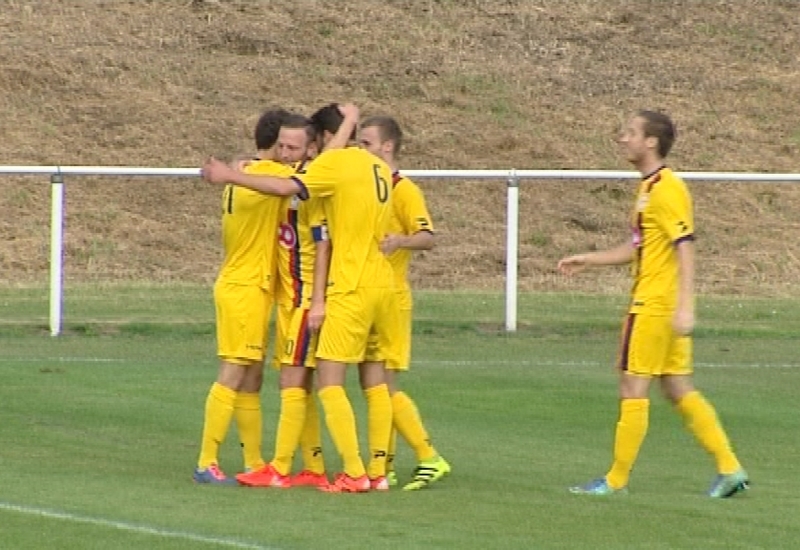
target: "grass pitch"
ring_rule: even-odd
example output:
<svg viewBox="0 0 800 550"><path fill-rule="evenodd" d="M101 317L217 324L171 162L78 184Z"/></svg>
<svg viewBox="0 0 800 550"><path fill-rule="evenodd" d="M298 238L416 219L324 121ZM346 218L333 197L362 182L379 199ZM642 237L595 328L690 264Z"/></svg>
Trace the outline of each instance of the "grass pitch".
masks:
<svg viewBox="0 0 800 550"><path fill-rule="evenodd" d="M503 332L501 295L428 293L418 295L413 367L404 386L417 403L437 447L454 467L452 476L423 492L333 496L303 489L267 490L195 486L189 478L197 455L205 395L215 374L213 311L208 287L141 287L67 288L65 334L53 339L46 333L46 291L35 289L0 290L4 318L0 328L0 431L0 548L107 549L239 548L281 550L305 548L791 548L800 537L800 487L796 475L796 388L800 369L794 337L800 330L800 304L790 301L700 297L696 342L697 382L716 407L754 483L748 495L717 502L702 496L714 472L712 462L694 442L662 398L653 393L650 430L625 498L594 499L571 496L565 487L603 473L608 466L617 407L613 363L624 296L521 295L519 332L510 336ZM271 454L278 403L275 372L268 373L264 388L265 458ZM220 455L223 467L231 473L242 467L237 435L233 428ZM397 466L403 480L415 465L412 454L401 443ZM361 421L365 410L353 375L348 391ZM339 464L328 441L326 460L332 472Z"/></svg>

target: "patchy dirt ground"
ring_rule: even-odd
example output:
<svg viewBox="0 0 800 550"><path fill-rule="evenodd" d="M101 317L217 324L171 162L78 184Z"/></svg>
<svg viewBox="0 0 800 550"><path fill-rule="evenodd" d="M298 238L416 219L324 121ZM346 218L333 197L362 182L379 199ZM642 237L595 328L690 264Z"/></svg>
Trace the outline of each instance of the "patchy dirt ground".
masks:
<svg viewBox="0 0 800 550"><path fill-rule="evenodd" d="M670 162L677 170L797 172L800 155L800 69L800 21L791 0L679 1L607 1L355 0L338 5L317 0L189 0L153 1L67 0L60 2L5 0L0 15L1 164L194 167L209 153L224 156L251 149L250 130L258 113L275 104L308 113L326 102L354 100L366 115L384 112L396 116L407 131L405 168L624 169L611 140L616 126L634 108L666 109L679 124L679 139ZM210 282L220 261L218 190L191 179L74 177L67 180L66 281L148 280ZM800 184L691 183L697 206L700 291L720 293L794 294L800 287ZM615 244L626 237L625 222L633 190L631 181L524 181L520 209L520 287L527 290L620 290L628 286L624 270L568 281L553 272L557 259L566 253ZM417 288L503 289L506 185L501 181L422 180L439 233L440 247L416 260L413 274ZM0 176L0 281L5 285L47 281L50 188L47 178Z"/></svg>

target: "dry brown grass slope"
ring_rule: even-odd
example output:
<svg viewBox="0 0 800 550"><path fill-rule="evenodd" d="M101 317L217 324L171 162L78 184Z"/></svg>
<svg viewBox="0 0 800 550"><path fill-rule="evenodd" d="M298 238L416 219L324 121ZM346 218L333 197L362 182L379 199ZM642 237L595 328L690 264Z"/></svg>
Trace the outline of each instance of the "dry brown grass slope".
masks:
<svg viewBox="0 0 800 550"><path fill-rule="evenodd" d="M272 104L307 112L329 101L354 100L366 114L386 112L397 116L407 131L406 168L568 168L623 169L610 138L621 117L638 107L666 109L678 121L680 137L670 162L678 170L798 172L800 125L796 98L800 96L800 20L793 0L566 0L552 3L542 0L355 0L339 3L311 0L1 1L0 6L0 164L197 166L206 154L228 155L251 148L248 131L258 113ZM71 178L67 185L67 281L134 279L211 281L219 263L218 190L193 180ZM701 291L790 293L800 287L800 185L695 183ZM625 273L613 271L593 280L566 281L552 273L557 258L568 252L611 245L624 238L632 182L523 182L521 206L520 282L523 289L624 289ZM424 181L440 238L440 247L415 263L414 274L418 288L503 288L505 188L501 181ZM50 190L45 179L0 177L0 279L5 284L46 281Z"/></svg>

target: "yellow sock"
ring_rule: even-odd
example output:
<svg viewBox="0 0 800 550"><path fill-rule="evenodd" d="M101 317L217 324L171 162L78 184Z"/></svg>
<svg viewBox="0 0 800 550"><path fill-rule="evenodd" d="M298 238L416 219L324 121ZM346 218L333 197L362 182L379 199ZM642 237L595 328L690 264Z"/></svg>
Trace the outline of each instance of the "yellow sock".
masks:
<svg viewBox="0 0 800 550"><path fill-rule="evenodd" d="M382 384L363 391L367 401L368 435L368 441L370 452L370 458L367 468L367 472L370 478L375 478L386 475L386 469L389 441L392 429L392 401L386 384Z"/></svg>
<svg viewBox="0 0 800 550"><path fill-rule="evenodd" d="M298 446L305 421L306 409L306 389L293 387L281 390L281 409L277 427L274 458L271 462L272 466L282 475L288 475L291 469L295 452Z"/></svg>
<svg viewBox="0 0 800 550"><path fill-rule="evenodd" d="M301 445L304 469L314 473L321 474L325 472L324 458L322 452L320 417L316 397L313 393L306 393L306 409L305 420L300 440Z"/></svg>
<svg viewBox="0 0 800 550"><path fill-rule="evenodd" d="M360 454L355 418L351 404L342 386L329 386L319 390L318 394L324 411L327 426L334 444L342 459L344 472L352 478L362 477L366 472Z"/></svg>
<svg viewBox="0 0 800 550"><path fill-rule="evenodd" d="M200 455L198 461L198 468L204 469L213 464L218 463L218 453L220 445L226 436L232 419L237 392L220 384L215 382L211 387L206 401L204 423L201 442Z"/></svg>
<svg viewBox="0 0 800 550"><path fill-rule="evenodd" d="M261 453L263 424L260 397L260 393L239 392L234 403L234 415L241 443L245 469L253 471L262 468L265 464Z"/></svg>
<svg viewBox="0 0 800 550"><path fill-rule="evenodd" d="M723 474L733 473L742 467L732 450L727 436L718 419L715 409L698 391L692 391L685 395L677 404L677 409L683 417L688 428L707 451L715 457L718 473Z"/></svg>
<svg viewBox="0 0 800 550"><path fill-rule="evenodd" d="M387 455L386 469L387 473L394 471L394 463L396 452L397 435L397 431L393 424L391 431Z"/></svg>
<svg viewBox="0 0 800 550"><path fill-rule="evenodd" d="M431 444L429 436L423 425L416 406L411 398L403 392L398 391L392 397L393 421L394 426L415 452L418 462L428 461L436 458L437 452Z"/></svg>
<svg viewBox="0 0 800 550"><path fill-rule="evenodd" d="M617 489L623 488L628 484L629 476L647 432L649 419L649 399L622 399L620 403L620 417L617 423L614 448L614 458L612 466L606 477L606 481L612 488Z"/></svg>

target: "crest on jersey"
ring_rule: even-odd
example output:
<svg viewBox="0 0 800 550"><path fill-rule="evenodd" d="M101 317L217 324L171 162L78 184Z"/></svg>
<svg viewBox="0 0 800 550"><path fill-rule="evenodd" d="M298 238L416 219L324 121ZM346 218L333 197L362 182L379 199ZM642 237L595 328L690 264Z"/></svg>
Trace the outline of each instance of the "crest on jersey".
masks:
<svg viewBox="0 0 800 550"><path fill-rule="evenodd" d="M286 223L282 223L278 229L278 240L280 244L286 248L292 248L296 245L297 241L297 235L294 228L290 224Z"/></svg>

